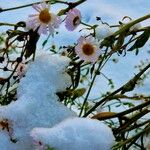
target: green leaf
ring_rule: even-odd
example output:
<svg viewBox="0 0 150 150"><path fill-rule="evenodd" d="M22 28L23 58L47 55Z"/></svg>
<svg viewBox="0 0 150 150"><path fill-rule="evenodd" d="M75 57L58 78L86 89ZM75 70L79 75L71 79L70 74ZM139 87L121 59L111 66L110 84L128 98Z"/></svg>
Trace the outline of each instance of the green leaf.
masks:
<svg viewBox="0 0 150 150"><path fill-rule="evenodd" d="M11 30L13 31L9 30L7 32L9 40L10 39L14 37L23 33L22 31L18 30Z"/></svg>
<svg viewBox="0 0 150 150"><path fill-rule="evenodd" d="M126 36L126 32L124 32L120 34L118 38L118 40L114 47L114 50L120 52L118 53L122 54L121 48L124 42Z"/></svg>
<svg viewBox="0 0 150 150"><path fill-rule="evenodd" d="M51 147L48 147L47 150L57 150Z"/></svg>
<svg viewBox="0 0 150 150"><path fill-rule="evenodd" d="M43 43L42 42L42 47L44 47L47 43L50 37L50 33L47 38L46 37L46 41L45 39Z"/></svg>
<svg viewBox="0 0 150 150"><path fill-rule="evenodd" d="M115 37L111 36L106 38L101 42L101 43L100 47L103 48L103 46L107 47L111 47L115 41Z"/></svg>
<svg viewBox="0 0 150 150"><path fill-rule="evenodd" d="M29 39L27 43L26 42L25 53L25 58L29 58L31 55L35 53L36 49L36 45L38 41L40 36L39 35L37 32L38 31L32 31L32 29L29 33Z"/></svg>
<svg viewBox="0 0 150 150"><path fill-rule="evenodd" d="M132 50L136 49L140 48L144 46L148 40L150 36L150 29L148 29L144 31L145 32L141 34L135 42L134 45L127 51L134 51Z"/></svg>

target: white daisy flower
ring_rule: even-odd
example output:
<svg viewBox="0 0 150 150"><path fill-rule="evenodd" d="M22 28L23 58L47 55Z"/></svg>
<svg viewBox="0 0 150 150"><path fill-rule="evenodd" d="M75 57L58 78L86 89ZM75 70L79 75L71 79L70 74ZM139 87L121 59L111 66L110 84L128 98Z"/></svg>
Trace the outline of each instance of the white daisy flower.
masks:
<svg viewBox="0 0 150 150"><path fill-rule="evenodd" d="M33 5L33 7L38 13L39 14L35 14L29 15L28 21L26 22L28 30L29 29L33 29L34 31L38 29L38 33L41 34L47 34L47 30L48 31L52 34L53 33L55 28L58 28L61 22L61 21L60 17L54 14L49 11L50 7L50 3L48 4L44 3L46 2L41 2L43 3Z"/></svg>
<svg viewBox="0 0 150 150"><path fill-rule="evenodd" d="M95 63L98 59L101 53L101 50L100 50L98 41L91 36L90 36L86 38L81 36L78 40L78 44L76 45L75 50L76 54L78 55L80 59L85 61L86 62L90 62Z"/></svg>

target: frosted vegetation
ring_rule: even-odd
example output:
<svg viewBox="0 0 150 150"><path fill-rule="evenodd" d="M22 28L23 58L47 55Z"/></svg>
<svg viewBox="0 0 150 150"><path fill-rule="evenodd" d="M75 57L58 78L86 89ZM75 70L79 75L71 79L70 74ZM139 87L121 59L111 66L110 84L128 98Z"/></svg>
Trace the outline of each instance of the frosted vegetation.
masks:
<svg viewBox="0 0 150 150"><path fill-rule="evenodd" d="M150 150L150 95L144 93L136 92L137 88L144 87L149 80L150 68L150 60L141 60L141 63L137 62L136 71L130 79L117 88L113 80L108 77L102 70L110 65L107 64L118 64L122 58L131 55L136 58L140 54L140 50L146 51L145 47L149 44L150 30L150 26L142 26L142 22L150 20L150 14L141 17L133 20L130 16L125 16L118 24L112 25L103 21L99 16L95 16L96 23L90 24L84 21L83 15L78 7L89 2L85 0L78 0L73 2L54 0L47 0L34 3L18 7L6 8L1 8L0 13L6 13L31 6L35 11L34 15L29 13L26 19L14 24L10 22L0 22L0 27L4 26L6 31L0 35L0 118L0 149L3 150L112 150ZM58 28L67 30L69 35L77 31L80 35L77 41L69 45L63 45L59 46L54 44L50 41L60 34ZM92 89L95 87L97 77L106 79L105 85L108 89L101 93L97 93ZM61 6L58 12L53 12L51 7ZM39 40L43 48L39 49L37 45ZM93 93L98 97L92 98ZM149 59L149 51L146 52ZM45 39L42 44L40 40ZM63 35L58 36L63 39Z"/></svg>

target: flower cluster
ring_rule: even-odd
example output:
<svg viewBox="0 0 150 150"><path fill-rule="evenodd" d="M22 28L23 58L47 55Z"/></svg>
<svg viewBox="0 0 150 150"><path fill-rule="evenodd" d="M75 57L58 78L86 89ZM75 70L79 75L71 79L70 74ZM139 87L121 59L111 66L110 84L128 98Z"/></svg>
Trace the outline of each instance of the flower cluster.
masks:
<svg viewBox="0 0 150 150"><path fill-rule="evenodd" d="M34 4L33 7L38 13L37 14L33 14L29 15L28 21L26 22L28 30L29 29L38 30L38 33L41 34L47 34L47 30L48 31L52 34L53 33L55 28L58 28L61 23L62 22L60 17L57 15L49 11L50 9L50 4L51 3L47 4L45 2L38 4ZM65 21L66 30L67 28L70 31L72 31L76 29L79 25L81 21L81 14L79 10L75 8L72 9L68 11Z"/></svg>
<svg viewBox="0 0 150 150"><path fill-rule="evenodd" d="M48 30L51 34L54 33L54 29L59 27L61 21L60 17L54 14L49 11L50 7L50 4L47 5L44 1L43 3L42 3L38 5L33 5L33 7L37 12L38 10L38 14L35 14L29 15L29 18L27 22L27 27L32 29L34 30L38 30L38 33L41 34L47 34L47 32ZM80 59L85 61L86 62L90 62L95 63L98 59L99 55L100 57L101 52L99 48L99 44L98 41L91 36L86 38L82 36L78 39L78 42L75 48L75 51L77 55L78 55ZM71 9L67 12L65 20L65 26L68 31L72 31L74 30L80 25L81 21L81 13L78 9L74 8L72 9Z"/></svg>

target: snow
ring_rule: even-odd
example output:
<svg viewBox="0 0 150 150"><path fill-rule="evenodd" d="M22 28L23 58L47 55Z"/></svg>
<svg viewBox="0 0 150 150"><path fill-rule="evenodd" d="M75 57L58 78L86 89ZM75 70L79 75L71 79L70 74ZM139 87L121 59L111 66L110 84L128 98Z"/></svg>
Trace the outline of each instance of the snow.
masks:
<svg viewBox="0 0 150 150"><path fill-rule="evenodd" d="M36 143L36 147L37 145L38 141L40 144L47 145L57 150L110 150L114 141L114 137L111 130L108 126L101 122L97 120L86 118L78 118L74 117L76 118L66 119L66 120L51 128L35 128L32 130L31 135ZM39 148L38 146L37 149Z"/></svg>
<svg viewBox="0 0 150 150"><path fill-rule="evenodd" d="M84 149L89 150L98 150L102 148L104 150L109 150L113 143L114 138L111 130L108 126L101 122L96 120L84 118L77 118L76 114L68 108L58 101L58 96L57 98L56 92L60 91L64 91L71 83L70 76L66 72L66 68L70 62L69 58L63 56L55 55L44 54L40 54L28 67L26 75L22 78L18 87L17 94L18 101L12 102L6 106L0 106L0 148L3 150L34 150L36 145L38 146L38 150L45 150L48 144L49 145L58 149L59 150L70 150L68 149L76 150L80 150Z"/></svg>
<svg viewBox="0 0 150 150"><path fill-rule="evenodd" d="M26 75L26 77L22 79L18 88L18 100L9 104L8 106L0 106L0 117L1 121L7 119L12 132L8 134L8 131L5 129L0 131L0 148L3 150L32 150L33 148L31 137L29 135L30 131L35 127L51 127L56 124L69 117L76 116L74 112L70 111L69 109L59 102L58 103L58 98L55 93L59 91L63 91L70 85L71 81L69 75L64 71L69 62L69 59L65 57L45 55L40 55L42 56L37 57L35 61L29 66ZM10 137L17 140L16 144L10 141Z"/></svg>
<svg viewBox="0 0 150 150"><path fill-rule="evenodd" d="M113 34L112 27L111 29L108 25L104 24L100 24L98 27L97 26L95 30L96 34L96 38L100 40L105 38Z"/></svg>

